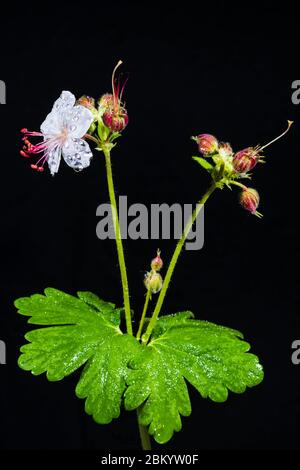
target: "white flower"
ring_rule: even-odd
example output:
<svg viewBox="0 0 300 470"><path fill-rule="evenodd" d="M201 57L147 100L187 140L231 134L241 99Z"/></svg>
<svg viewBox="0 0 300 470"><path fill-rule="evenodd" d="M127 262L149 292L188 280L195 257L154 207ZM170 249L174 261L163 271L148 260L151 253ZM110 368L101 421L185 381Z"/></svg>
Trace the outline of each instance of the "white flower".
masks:
<svg viewBox="0 0 300 470"><path fill-rule="evenodd" d="M88 144L82 137L86 134L93 120L93 113L82 105L75 105L75 97L70 91L63 91L60 96L55 102L52 110L47 116L41 127L41 132L30 132L26 129L21 129L24 135L23 140L25 144L21 153L24 156L28 157L42 153L40 159L30 167L39 171L43 171L45 162L47 162L51 174L53 175L58 172L61 156L62 155L66 163L77 172L89 166L92 157L92 153ZM28 139L29 136L36 136L43 137L43 141L35 145L31 144Z"/></svg>

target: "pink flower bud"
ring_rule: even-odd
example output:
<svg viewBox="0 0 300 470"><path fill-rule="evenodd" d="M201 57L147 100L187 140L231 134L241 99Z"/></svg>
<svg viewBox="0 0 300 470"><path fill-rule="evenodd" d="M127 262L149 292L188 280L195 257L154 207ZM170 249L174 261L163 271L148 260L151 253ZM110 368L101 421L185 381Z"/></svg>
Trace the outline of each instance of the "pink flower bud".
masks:
<svg viewBox="0 0 300 470"><path fill-rule="evenodd" d="M103 115L103 121L104 123L111 131L116 132L120 132L127 126L128 122L128 115L126 110L122 107L118 107L116 108L112 108L107 110Z"/></svg>
<svg viewBox="0 0 300 470"><path fill-rule="evenodd" d="M218 141L213 135L207 134L199 134L195 139L198 145L199 150L204 156L216 153L218 151L219 145Z"/></svg>
<svg viewBox="0 0 300 470"><path fill-rule="evenodd" d="M115 73L118 68L122 63L122 61L119 61L113 71L112 78L112 94L106 94L101 97L99 103L100 106L104 107L105 111L102 117L104 125L109 128L113 132L121 132L127 126L128 122L128 116L127 111L122 100L123 93L126 82L121 86L120 79L115 80Z"/></svg>
<svg viewBox="0 0 300 470"><path fill-rule="evenodd" d="M163 265L163 262L160 256L160 250L157 250L157 255L151 262L151 269L154 271L160 271Z"/></svg>
<svg viewBox="0 0 300 470"><path fill-rule="evenodd" d="M257 209L259 205L260 198L258 193L255 189L251 188L244 188L240 196L240 203L244 209L255 215L257 215L261 216L262 215L257 212Z"/></svg>
<svg viewBox="0 0 300 470"><path fill-rule="evenodd" d="M241 173L246 173L254 168L257 163L259 159L257 150L251 147L250 147L236 153L234 156L233 161L233 166L236 172Z"/></svg>

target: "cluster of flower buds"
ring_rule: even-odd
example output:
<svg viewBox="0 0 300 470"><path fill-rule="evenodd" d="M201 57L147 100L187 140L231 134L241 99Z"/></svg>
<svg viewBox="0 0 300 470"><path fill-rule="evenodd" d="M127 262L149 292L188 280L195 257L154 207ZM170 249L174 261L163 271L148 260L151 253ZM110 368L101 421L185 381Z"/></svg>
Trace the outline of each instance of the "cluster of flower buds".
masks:
<svg viewBox="0 0 300 470"><path fill-rule="evenodd" d="M288 120L288 127L284 132L270 142L263 146L249 147L234 153L229 143L219 142L217 138L210 134L202 134L191 138L197 142L199 152L206 158L210 156L215 164L210 171L212 177L218 180L219 187L234 185L241 187L242 191L240 195L240 202L242 207L258 217L263 217L257 210L259 203L259 194L255 189L249 188L242 184L237 182L238 179L245 178L251 178L250 172L259 162L263 162L264 158L261 153L265 148L273 143L287 133L293 122ZM195 158L199 163L202 164L201 159ZM207 169L206 165L201 165L203 166Z"/></svg>
<svg viewBox="0 0 300 470"><path fill-rule="evenodd" d="M151 271L146 273L144 281L145 286L147 290L154 294L158 293L161 289L163 284L163 280L161 275L160 275L158 271L160 271L163 265L163 262L160 256L160 250L157 250L157 255L151 262Z"/></svg>
<svg viewBox="0 0 300 470"><path fill-rule="evenodd" d="M219 142L215 136L208 134L201 134L193 138L197 142L199 151L204 157L209 157L218 156L225 160L229 160L232 164L232 169L237 173L244 174L252 170L257 163L263 158L260 154L262 149L258 146L254 148L250 147L234 153L229 143Z"/></svg>
<svg viewBox="0 0 300 470"><path fill-rule="evenodd" d="M104 93L98 101L98 109L96 109L94 99L83 95L77 102L91 110L96 120L101 120L111 133L119 133L124 130L128 123L128 114L122 99L123 92L126 84L126 80L122 85L120 79L121 78L115 79L115 75L118 68L123 62L119 61L113 71L112 78L112 93Z"/></svg>

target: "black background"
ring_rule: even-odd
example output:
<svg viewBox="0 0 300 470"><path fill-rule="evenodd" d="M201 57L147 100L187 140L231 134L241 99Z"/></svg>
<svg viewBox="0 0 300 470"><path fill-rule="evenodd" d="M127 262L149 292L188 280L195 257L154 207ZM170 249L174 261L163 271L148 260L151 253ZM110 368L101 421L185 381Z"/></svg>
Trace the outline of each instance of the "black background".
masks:
<svg viewBox="0 0 300 470"><path fill-rule="evenodd" d="M242 395L230 394L227 403L218 404L202 399L190 388L193 412L189 418L183 418L183 429L162 449L290 449L299 447L300 402L299 398L300 368L291 363L291 343L300 337L298 298L298 231L300 134L300 108L291 103L291 83L299 77L298 19L291 2L279 8L268 2L238 6L227 2L214 2L204 7L200 2L168 6L130 2L86 3L79 5L64 3L57 7L41 4L12 8L1 16L1 52L0 77L7 85L7 104L0 106L1 284L0 337L7 345L7 365L0 366L0 448L9 449L134 449L140 446L135 413L122 413L120 420L105 426L96 425L84 412L84 402L74 396L78 373L58 383L48 383L44 375L36 378L17 368L18 350L28 329L26 319L17 315L12 300L52 286L74 294L78 290L90 290L121 306L122 298L115 247L112 241L99 241L95 235L97 205L108 201L103 156L97 152L89 168L78 175L63 163L57 176L32 171L27 160L20 157L20 128L37 129L62 89L71 90L77 97L85 93L96 97L110 90L111 71L118 59L124 60L123 72L130 72L125 94L130 122L113 154L114 176L119 195L127 195L129 203L194 203L209 185L209 177L190 159L197 149L189 136L204 132L215 134L221 140L229 141L235 150L269 141L285 128L287 119L296 121L288 136L267 150L267 164L255 168L253 185L261 194L262 221L250 215L239 206L236 191L219 191L210 199L205 212L205 245L201 251L186 251L181 257L164 305L164 314L189 309L198 317L241 330L264 365L265 381ZM144 298L143 275L158 245L156 240L126 240L125 246L132 305L137 315L141 311ZM159 243L166 266L174 248L174 241L163 240Z"/></svg>

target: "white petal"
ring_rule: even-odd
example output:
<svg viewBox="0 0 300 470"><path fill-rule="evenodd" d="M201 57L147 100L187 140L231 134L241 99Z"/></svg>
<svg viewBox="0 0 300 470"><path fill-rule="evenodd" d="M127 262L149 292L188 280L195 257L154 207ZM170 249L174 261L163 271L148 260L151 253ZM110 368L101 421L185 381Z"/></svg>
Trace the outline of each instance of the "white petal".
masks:
<svg viewBox="0 0 300 470"><path fill-rule="evenodd" d="M64 111L68 109L71 109L74 105L76 100L74 95L71 92L67 91L62 91L62 92L59 98L54 103L52 111L59 112Z"/></svg>
<svg viewBox="0 0 300 470"><path fill-rule="evenodd" d="M80 171L90 165L90 161L93 155L87 142L81 139L73 138L69 138L64 145L62 149L63 158L68 165L76 171Z"/></svg>
<svg viewBox="0 0 300 470"><path fill-rule="evenodd" d="M47 137L59 134L60 131L61 133L61 120L58 114L57 113L52 111L47 116L40 128L42 133Z"/></svg>
<svg viewBox="0 0 300 470"><path fill-rule="evenodd" d="M65 114L68 110L72 109L75 103L75 96L71 92L67 91L63 91L60 96L55 102L53 106L52 110L47 116L45 120L41 126L41 132L47 136L47 137L60 134L64 124Z"/></svg>
<svg viewBox="0 0 300 470"><path fill-rule="evenodd" d="M61 159L61 148L58 146L49 152L47 161L48 165L51 175L53 175L58 172L59 167Z"/></svg>
<svg viewBox="0 0 300 470"><path fill-rule="evenodd" d="M78 105L65 112L64 123L70 137L76 138L80 138L84 136L88 130L93 121L93 115L91 111L84 106Z"/></svg>

